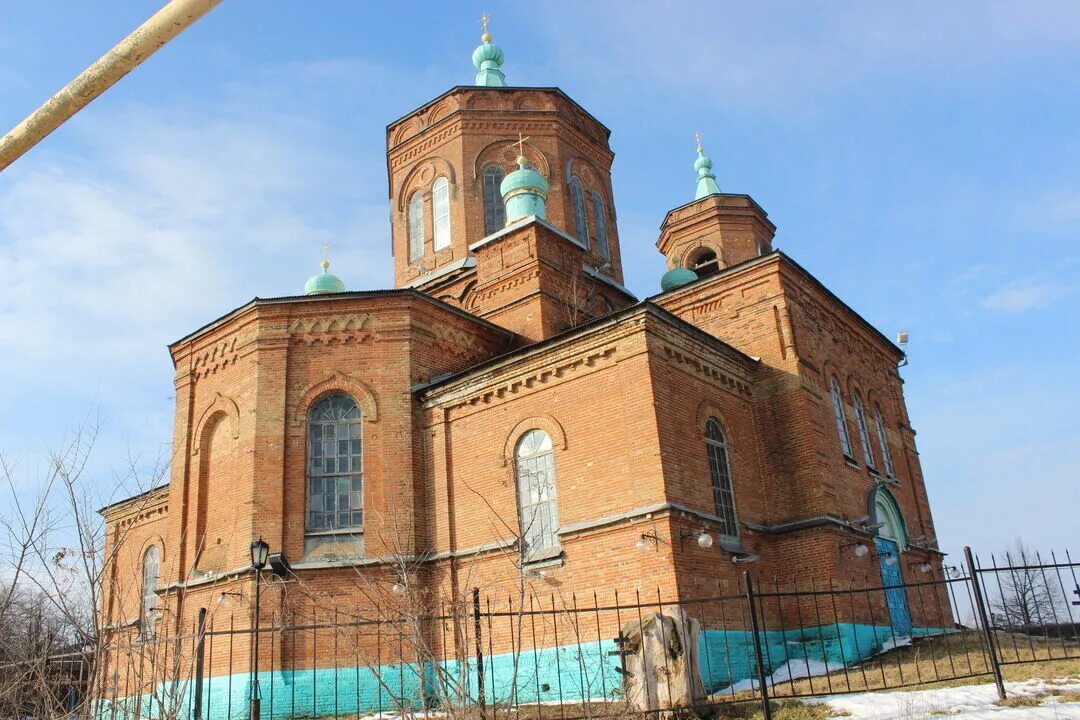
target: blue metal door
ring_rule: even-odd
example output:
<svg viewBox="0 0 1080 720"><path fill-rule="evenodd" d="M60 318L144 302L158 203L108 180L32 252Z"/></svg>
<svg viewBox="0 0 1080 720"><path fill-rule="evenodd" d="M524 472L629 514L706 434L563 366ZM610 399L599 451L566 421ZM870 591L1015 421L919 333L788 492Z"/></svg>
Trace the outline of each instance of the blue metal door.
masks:
<svg viewBox="0 0 1080 720"><path fill-rule="evenodd" d="M877 536L875 540L881 570L882 584L889 589L884 590L894 635L898 637L909 637L912 633L912 626L907 601L906 592L903 587L888 587L902 585L903 581L900 565L900 556L897 542Z"/></svg>

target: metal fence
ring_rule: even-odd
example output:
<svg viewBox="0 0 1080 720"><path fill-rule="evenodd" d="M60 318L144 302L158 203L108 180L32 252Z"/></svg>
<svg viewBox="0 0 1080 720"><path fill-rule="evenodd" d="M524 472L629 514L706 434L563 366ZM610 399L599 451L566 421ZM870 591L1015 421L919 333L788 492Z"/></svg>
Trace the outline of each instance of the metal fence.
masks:
<svg viewBox="0 0 1080 720"><path fill-rule="evenodd" d="M759 703L768 719L775 700L902 688L991 676L1005 698L1005 676L1013 665L1080 659L1080 564L1053 554L995 557L983 564L966 549L965 565L937 570L913 563L905 581L890 585L841 582L760 580L748 572L737 589L713 596L670 602L656 595L613 593L613 602L600 602L597 595L484 597L476 590L465 602L414 611L400 608L371 617L334 609L274 620L258 629L261 671L252 676L253 631L230 618L202 616L184 633L103 646L90 669L86 657L53 658L47 672L28 673L26 662L0 666L0 696L29 679L51 691L40 693L35 716L43 718L42 703L69 714L80 697L82 710L99 718L247 718L254 710L264 718L345 717L388 712L410 714L433 711L494 720L511 716L558 720L663 712L688 703L698 711L733 703ZM659 643L661 652L649 654L649 643Z"/></svg>

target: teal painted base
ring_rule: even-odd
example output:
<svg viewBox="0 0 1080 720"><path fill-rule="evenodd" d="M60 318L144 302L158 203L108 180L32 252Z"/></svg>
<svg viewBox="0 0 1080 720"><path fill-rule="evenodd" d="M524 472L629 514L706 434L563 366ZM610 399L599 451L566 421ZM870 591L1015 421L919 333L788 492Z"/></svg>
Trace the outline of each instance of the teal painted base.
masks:
<svg viewBox="0 0 1080 720"><path fill-rule="evenodd" d="M310 718L438 707L442 703L471 704L478 700L476 662L447 661L442 663L410 664L259 673L263 718ZM621 695L621 678L615 642L606 640L522 652L516 658L510 653L485 658L485 695L487 703L522 704L618 699ZM790 661L812 661L848 666L880 652L884 644L894 639L891 627L844 624L785 631L763 631L761 635L767 675ZM751 632L734 630L705 630L699 643L701 674L709 693L756 675ZM156 695L98 702L95 715L99 718L147 718L163 718L177 711L178 717L193 718L194 686L191 681L159 686ZM251 674L240 673L204 679L202 717L206 720L247 719ZM922 636L945 633L944 629L916 628L914 634Z"/></svg>

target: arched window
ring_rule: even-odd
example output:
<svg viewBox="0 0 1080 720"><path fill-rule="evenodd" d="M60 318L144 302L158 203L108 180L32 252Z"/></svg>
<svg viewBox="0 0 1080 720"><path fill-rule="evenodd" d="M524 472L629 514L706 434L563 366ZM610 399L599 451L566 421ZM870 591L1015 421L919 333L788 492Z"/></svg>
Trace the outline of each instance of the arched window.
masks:
<svg viewBox="0 0 1080 720"><path fill-rule="evenodd" d="M830 380L830 385L833 408L839 437L841 449L845 457L852 458L852 450L848 430L845 412L838 382L834 376Z"/></svg>
<svg viewBox="0 0 1080 720"><path fill-rule="evenodd" d="M526 432L518 442L516 450L516 468L523 557L527 561L541 560L554 555L559 547L557 510L555 492L555 475L552 440L547 433L537 428Z"/></svg>
<svg viewBox="0 0 1080 720"><path fill-rule="evenodd" d="M320 532L357 529L363 527L362 479L361 412L355 400L346 394L337 393L323 398L310 410L308 428L308 486L307 491L308 507L307 528L308 532Z"/></svg>
<svg viewBox="0 0 1080 720"><path fill-rule="evenodd" d="M871 468L876 468L872 447L870 441L870 435L861 395L856 391L854 395L854 406L856 417L856 421L860 439L863 448L865 464Z"/></svg>
<svg viewBox="0 0 1080 720"><path fill-rule="evenodd" d="M588 248L589 245L589 234L586 216L586 210L584 192L580 179L576 175L571 177L569 184L572 205L574 216L576 239Z"/></svg>
<svg viewBox="0 0 1080 720"><path fill-rule="evenodd" d="M874 494L874 523L878 525L877 531L878 537L894 541L901 551L906 549L908 538L903 516L893 496L886 489L878 487Z"/></svg>
<svg viewBox="0 0 1080 720"><path fill-rule="evenodd" d="M483 190L485 217L485 234L491 234L503 228L506 224L505 215L505 206L502 198L500 186L504 176L502 168L496 165L489 165L483 169Z"/></svg>
<svg viewBox="0 0 1080 720"><path fill-rule="evenodd" d="M423 195L419 190L411 195L408 205L408 245L409 261L413 262L419 259L424 254L425 232L424 206Z"/></svg>
<svg viewBox="0 0 1080 720"><path fill-rule="evenodd" d="M876 432L883 457L884 469L888 477L894 477L895 473L887 438L885 427L884 417L880 407L875 404L874 412L875 418L875 426Z"/></svg>
<svg viewBox="0 0 1080 720"><path fill-rule="evenodd" d="M705 430L705 440L708 457L716 515L724 521L723 534L733 537L738 535L735 512L734 501L725 437L719 422L713 418L708 418Z"/></svg>
<svg viewBox="0 0 1080 720"><path fill-rule="evenodd" d="M157 612L157 596L156 592L159 578L159 571L160 561L159 548L155 545L151 545L145 552L142 559L142 600L140 620L141 624L141 629L143 636L149 637L154 635Z"/></svg>
<svg viewBox="0 0 1080 720"><path fill-rule="evenodd" d="M701 248L690 257L687 267L695 272L699 279L711 276L719 273L720 268L718 256L716 252L708 248Z"/></svg>
<svg viewBox="0 0 1080 720"><path fill-rule="evenodd" d="M434 246L436 251L449 247L451 243L451 227L449 193L449 187L448 180L444 177L440 177L433 185Z"/></svg>
<svg viewBox="0 0 1080 720"><path fill-rule="evenodd" d="M596 248L599 255L605 259L610 259L610 252L608 244L608 235L606 226L605 207L602 198L598 192L592 191L591 196L595 221L596 237Z"/></svg>

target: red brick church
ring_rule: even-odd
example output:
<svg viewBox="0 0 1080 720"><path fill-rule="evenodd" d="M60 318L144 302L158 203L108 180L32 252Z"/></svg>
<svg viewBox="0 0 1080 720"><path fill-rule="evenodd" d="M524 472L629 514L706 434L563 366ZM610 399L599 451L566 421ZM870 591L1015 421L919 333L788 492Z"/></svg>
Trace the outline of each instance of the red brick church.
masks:
<svg viewBox="0 0 1080 720"><path fill-rule="evenodd" d="M751 196L721 191L702 148L686 181L688 201L663 217L656 243L669 268L656 295L640 300L624 287L608 128L557 87L515 87L504 78L503 54L486 33L474 56L476 84L454 87L386 127L393 289L349 290L324 266L300 295L254 299L172 343L176 399L171 477L167 485L103 509L114 565L101 610L114 633L145 637L181 634L199 613L230 605L234 616L251 618L251 541L266 541L279 578L262 590L261 622L329 607L361 612L376 592L421 592L430 598L460 598L474 587L495 598L524 583L564 596L644 591L674 600L714 595L749 570L762 577L840 578L912 574L942 564L900 373L904 352L774 244L775 226ZM269 649L259 667L274 670Z"/></svg>

